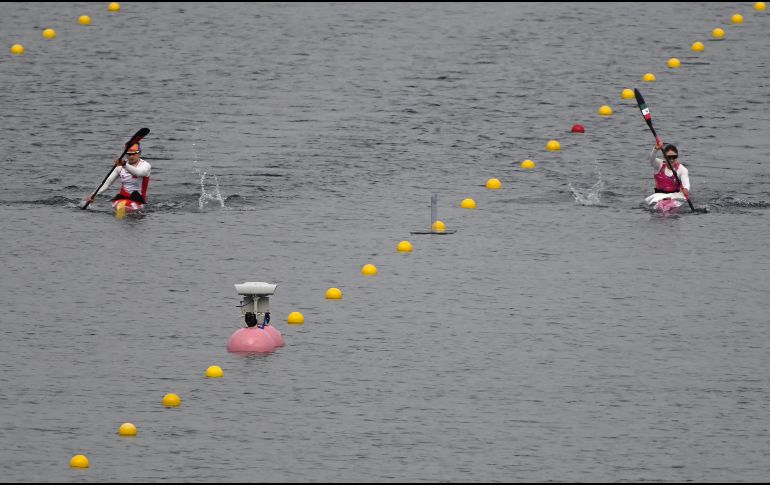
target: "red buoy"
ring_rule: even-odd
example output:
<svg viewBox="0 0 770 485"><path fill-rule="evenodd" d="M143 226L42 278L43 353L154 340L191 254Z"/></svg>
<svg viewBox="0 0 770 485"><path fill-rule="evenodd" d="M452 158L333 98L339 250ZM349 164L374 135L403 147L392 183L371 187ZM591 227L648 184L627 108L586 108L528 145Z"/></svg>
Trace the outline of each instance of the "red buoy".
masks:
<svg viewBox="0 0 770 485"><path fill-rule="evenodd" d="M571 132L576 133L585 133L585 129L582 125L578 124L576 124L572 126Z"/></svg>

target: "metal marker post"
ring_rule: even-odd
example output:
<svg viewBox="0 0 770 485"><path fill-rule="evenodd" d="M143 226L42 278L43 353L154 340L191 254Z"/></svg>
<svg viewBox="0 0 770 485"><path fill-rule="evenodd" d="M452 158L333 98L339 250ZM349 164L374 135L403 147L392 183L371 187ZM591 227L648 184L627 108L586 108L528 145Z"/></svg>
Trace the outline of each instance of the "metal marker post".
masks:
<svg viewBox="0 0 770 485"><path fill-rule="evenodd" d="M437 193L432 194L431 203L431 223L429 227L433 228L433 224L438 220L437 217Z"/></svg>

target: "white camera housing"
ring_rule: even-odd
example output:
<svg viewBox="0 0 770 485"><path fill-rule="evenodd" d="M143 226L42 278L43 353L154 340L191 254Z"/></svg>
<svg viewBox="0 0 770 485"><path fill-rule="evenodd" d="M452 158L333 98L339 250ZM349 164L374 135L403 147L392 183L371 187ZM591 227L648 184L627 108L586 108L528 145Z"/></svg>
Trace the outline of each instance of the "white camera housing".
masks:
<svg viewBox="0 0 770 485"><path fill-rule="evenodd" d="M247 282L240 284L234 284L235 288L238 294L243 296L240 306L242 314L245 318L246 325L250 327L257 326L262 328L269 323L269 296L274 294L277 285L264 282Z"/></svg>
<svg viewBox="0 0 770 485"><path fill-rule="evenodd" d="M264 282L247 282L234 285L237 293L240 295L254 296L259 297L273 295L277 286L278 285Z"/></svg>

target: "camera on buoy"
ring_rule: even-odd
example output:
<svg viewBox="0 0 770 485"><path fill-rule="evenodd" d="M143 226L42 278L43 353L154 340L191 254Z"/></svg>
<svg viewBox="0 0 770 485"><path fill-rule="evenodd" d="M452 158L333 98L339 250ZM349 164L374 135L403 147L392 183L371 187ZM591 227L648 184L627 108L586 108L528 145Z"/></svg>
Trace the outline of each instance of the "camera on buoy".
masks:
<svg viewBox="0 0 770 485"><path fill-rule="evenodd" d="M236 353L270 353L283 346L285 342L280 332L270 325L269 297L274 294L277 285L263 282L248 282L240 284L235 284L235 290L243 297L239 306L247 328L241 328L234 333L228 343L228 351Z"/></svg>
<svg viewBox="0 0 770 485"><path fill-rule="evenodd" d="M275 293L277 285L263 282L247 282L240 284L235 284L235 288L238 294L244 296L239 306L243 315L246 326L251 328L257 326L262 329L270 322L269 303L269 297Z"/></svg>

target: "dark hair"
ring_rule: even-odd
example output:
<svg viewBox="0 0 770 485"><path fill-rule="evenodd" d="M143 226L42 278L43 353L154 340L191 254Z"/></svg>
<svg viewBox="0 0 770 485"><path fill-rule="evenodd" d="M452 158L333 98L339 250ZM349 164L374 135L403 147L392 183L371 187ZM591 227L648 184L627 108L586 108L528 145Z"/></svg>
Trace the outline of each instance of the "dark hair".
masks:
<svg viewBox="0 0 770 485"><path fill-rule="evenodd" d="M672 144L668 144L663 147L663 154L665 155L668 151L672 151L673 150L678 156L678 151L677 147Z"/></svg>

